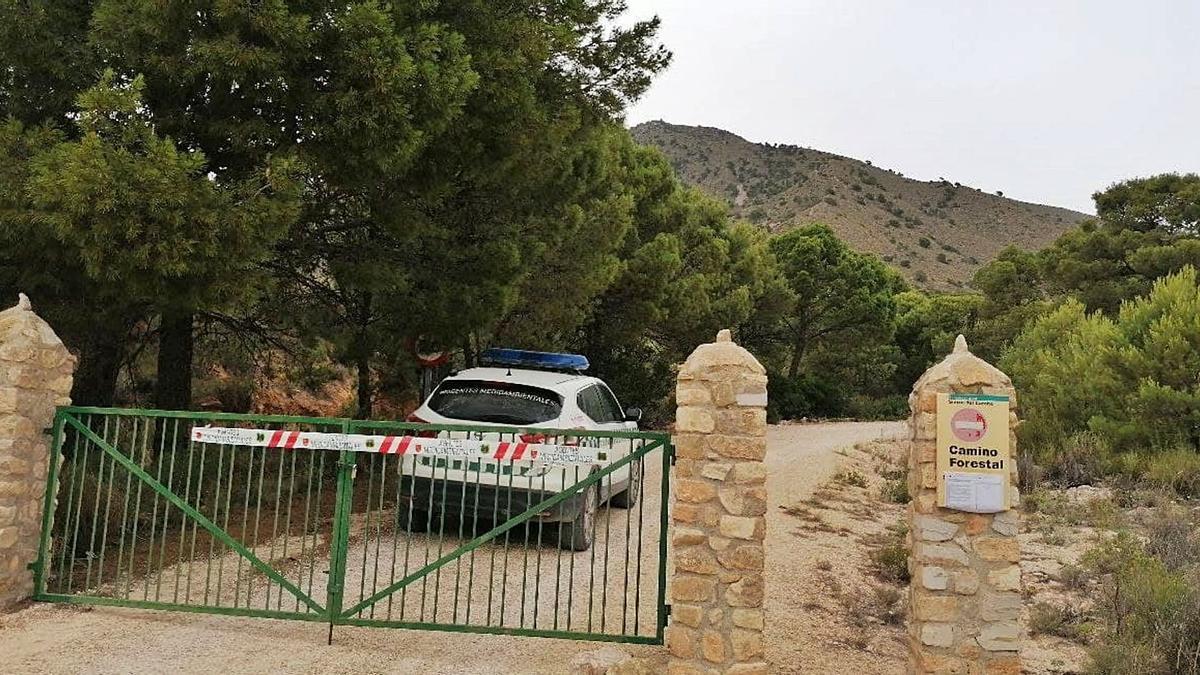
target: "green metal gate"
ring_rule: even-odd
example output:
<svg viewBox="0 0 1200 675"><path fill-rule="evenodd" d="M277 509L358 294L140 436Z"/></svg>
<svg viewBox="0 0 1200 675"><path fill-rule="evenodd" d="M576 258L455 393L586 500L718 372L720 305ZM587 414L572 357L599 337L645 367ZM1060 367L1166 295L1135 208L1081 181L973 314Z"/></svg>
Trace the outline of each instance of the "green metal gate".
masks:
<svg viewBox="0 0 1200 675"><path fill-rule="evenodd" d="M423 424L238 414L67 407L57 411L39 558L35 564L36 600L306 620L338 625L393 627L661 644L667 616L665 597L668 492L672 450L669 434Z"/></svg>

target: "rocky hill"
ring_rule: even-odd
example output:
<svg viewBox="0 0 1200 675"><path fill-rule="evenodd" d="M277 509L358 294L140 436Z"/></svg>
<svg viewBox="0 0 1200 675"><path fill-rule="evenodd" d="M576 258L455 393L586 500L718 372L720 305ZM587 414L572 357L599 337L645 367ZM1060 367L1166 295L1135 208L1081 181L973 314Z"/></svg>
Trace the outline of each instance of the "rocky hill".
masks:
<svg viewBox="0 0 1200 675"><path fill-rule="evenodd" d="M752 143L732 133L716 128L684 126L657 121L634 126L632 133L639 142L659 148L670 160L683 181L729 203L735 214L774 232L813 222L829 224L852 248L878 254L919 286L943 290L965 287L976 269L1010 243L1029 250L1044 247L1088 215L1062 208L1021 202L947 180L918 181L866 162L798 146Z"/></svg>

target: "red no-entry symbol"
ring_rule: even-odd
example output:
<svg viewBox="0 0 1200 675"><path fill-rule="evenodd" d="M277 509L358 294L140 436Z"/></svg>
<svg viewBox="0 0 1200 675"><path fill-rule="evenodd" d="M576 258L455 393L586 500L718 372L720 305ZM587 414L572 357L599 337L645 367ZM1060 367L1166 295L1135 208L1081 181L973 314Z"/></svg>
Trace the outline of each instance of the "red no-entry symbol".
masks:
<svg viewBox="0 0 1200 675"><path fill-rule="evenodd" d="M951 421L952 431L957 438L964 442L976 442L986 433L987 423L985 418L979 410L968 408L959 411L954 414Z"/></svg>

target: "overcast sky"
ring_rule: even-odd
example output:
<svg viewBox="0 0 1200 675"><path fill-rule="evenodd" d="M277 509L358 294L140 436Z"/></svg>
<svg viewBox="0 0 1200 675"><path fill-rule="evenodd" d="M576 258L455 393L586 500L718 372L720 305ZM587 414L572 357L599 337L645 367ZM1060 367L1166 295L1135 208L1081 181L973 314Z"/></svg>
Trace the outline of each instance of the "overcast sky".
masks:
<svg viewBox="0 0 1200 675"><path fill-rule="evenodd" d="M631 18L662 17L661 39L674 53L674 62L627 115L630 125L653 119L723 128L756 142L791 143L858 158L924 180L943 177L1015 198L1093 212L1091 193L1123 178L1172 171L1200 171L1200 0L629 0Z"/></svg>

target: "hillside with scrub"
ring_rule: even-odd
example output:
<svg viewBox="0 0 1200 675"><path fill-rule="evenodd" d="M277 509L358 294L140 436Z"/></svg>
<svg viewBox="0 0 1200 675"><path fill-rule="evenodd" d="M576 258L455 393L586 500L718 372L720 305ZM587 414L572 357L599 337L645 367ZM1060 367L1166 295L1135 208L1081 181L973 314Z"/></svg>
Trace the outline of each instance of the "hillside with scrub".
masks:
<svg viewBox="0 0 1200 675"><path fill-rule="evenodd" d="M1088 216L1068 209L1023 202L946 179L922 182L860 160L795 145L753 143L725 130L655 121L639 124L631 130L637 141L657 148L666 155L682 180L725 202L733 214L775 233L813 222L825 223L856 250L874 253L921 287L943 290L963 289L975 271L1010 244L1028 250L1040 249Z"/></svg>

